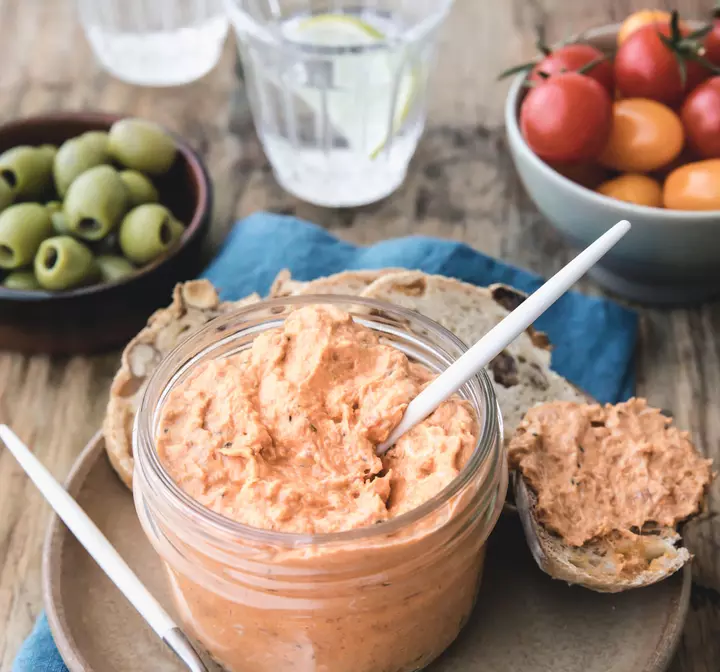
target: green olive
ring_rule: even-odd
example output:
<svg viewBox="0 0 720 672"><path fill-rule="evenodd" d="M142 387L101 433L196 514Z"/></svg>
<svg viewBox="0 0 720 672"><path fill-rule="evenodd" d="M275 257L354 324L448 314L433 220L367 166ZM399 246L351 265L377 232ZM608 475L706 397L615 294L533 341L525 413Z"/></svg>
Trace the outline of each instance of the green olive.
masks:
<svg viewBox="0 0 720 672"><path fill-rule="evenodd" d="M56 189L60 196L64 198L73 181L83 173L92 168L110 162L106 147L107 142L103 145L96 140L88 139L84 135L64 142L58 150L53 163L53 176Z"/></svg>
<svg viewBox="0 0 720 672"><path fill-rule="evenodd" d="M55 234L60 235L64 235L69 233L69 230L67 226L67 220L64 214L62 203L58 201L50 201L45 204L46 209L50 215Z"/></svg>
<svg viewBox="0 0 720 672"><path fill-rule="evenodd" d="M129 276L136 272L135 267L124 257L113 255L102 255L95 258L100 271L103 282L113 282Z"/></svg>
<svg viewBox="0 0 720 672"><path fill-rule="evenodd" d="M15 197L12 189L9 185L4 179L0 179L0 211L5 209L13 203Z"/></svg>
<svg viewBox="0 0 720 672"><path fill-rule="evenodd" d="M120 177L125 185L128 192L130 207L135 207L147 203L155 203L159 201L159 196L157 191L150 179L138 171L132 170L124 170L119 173Z"/></svg>
<svg viewBox="0 0 720 672"><path fill-rule="evenodd" d="M110 130L108 148L111 155L116 161L127 168L155 175L166 173L174 162L177 150L174 140L159 126L151 122L139 119L127 118L114 123Z"/></svg>
<svg viewBox="0 0 720 672"><path fill-rule="evenodd" d="M173 217L170 222L171 229L173 242L179 241L185 231L185 228L181 222Z"/></svg>
<svg viewBox="0 0 720 672"><path fill-rule="evenodd" d="M86 171L72 182L65 198L64 209L70 232L78 237L92 241L100 240L118 226L127 210L127 193L125 187L116 170L108 165L100 165Z"/></svg>
<svg viewBox="0 0 720 672"><path fill-rule="evenodd" d="M40 286L33 272L34 271L23 270L21 271L14 271L7 275L2 283L5 288L18 290L35 290L40 289Z"/></svg>
<svg viewBox="0 0 720 672"><path fill-rule="evenodd" d="M0 155L0 176L12 190L15 200L40 200L52 186L52 166L53 162L52 153L45 149L27 146L17 146Z"/></svg>
<svg viewBox="0 0 720 672"><path fill-rule="evenodd" d="M50 215L54 214L53 213L62 211L63 206L61 202L56 200L52 200L45 203L45 207Z"/></svg>
<svg viewBox="0 0 720 672"><path fill-rule="evenodd" d="M38 148L41 152L45 153L46 157L52 162L57 154L58 149L55 145L49 144L43 144Z"/></svg>
<svg viewBox="0 0 720 672"><path fill-rule="evenodd" d="M169 210L162 205L154 204L144 204L133 209L126 215L121 224L119 232L119 241L122 252L129 260L137 265L143 265L163 254L174 243L172 222L173 217Z"/></svg>
<svg viewBox="0 0 720 672"><path fill-rule="evenodd" d="M68 235L70 232L67 217L63 211L59 211L51 214L51 219L53 227L54 233L57 235Z"/></svg>
<svg viewBox="0 0 720 672"><path fill-rule="evenodd" d="M108 148L109 134L105 131L88 131L79 136L82 142L86 146L90 146L95 150L108 156Z"/></svg>
<svg viewBox="0 0 720 672"><path fill-rule="evenodd" d="M0 215L0 268L11 269L16 269L31 263L41 243L53 233L51 219L45 207L35 203L22 203L9 206Z"/></svg>
<svg viewBox="0 0 720 672"><path fill-rule="evenodd" d="M35 275L41 287L48 290L56 291L69 289L90 283L98 278L99 271L91 251L82 243L69 236L56 236L43 241L35 257L34 263Z"/></svg>

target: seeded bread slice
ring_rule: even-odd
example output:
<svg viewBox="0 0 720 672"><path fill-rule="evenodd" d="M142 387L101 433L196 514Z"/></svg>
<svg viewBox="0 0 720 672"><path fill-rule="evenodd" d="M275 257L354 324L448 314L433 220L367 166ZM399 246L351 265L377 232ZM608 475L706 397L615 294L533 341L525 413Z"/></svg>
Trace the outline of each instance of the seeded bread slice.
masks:
<svg viewBox="0 0 720 672"><path fill-rule="evenodd" d="M259 296L255 294L235 302L221 302L213 285L208 280L197 280L175 285L171 306L156 311L149 319L146 327L133 338L122 353L121 365L112 383L103 429L106 450L112 465L124 483L131 489L134 462L132 451L132 426L139 403L148 380L162 358L193 332L214 318L259 300Z"/></svg>
<svg viewBox="0 0 720 672"><path fill-rule="evenodd" d="M671 527L660 527L648 530L641 534L607 537L587 543L580 547L569 546L557 535L547 530L536 518L534 513L537 500L535 494L522 477L516 471L514 487L515 502L523 527L529 548L539 567L553 578L579 585L597 592L615 593L650 585L668 577L683 567L691 558L689 551L680 545L680 535Z"/></svg>
<svg viewBox="0 0 720 672"><path fill-rule="evenodd" d="M305 282L292 279L290 271L286 269L281 270L276 277L269 292L269 298L275 298L287 296L315 294L333 294L355 296L360 295L363 290L376 280L391 273L398 272L402 269L390 268L385 269L350 271L343 272Z"/></svg>
<svg viewBox="0 0 720 672"><path fill-rule="evenodd" d="M526 295L508 286L496 284L486 288L480 287L442 276L429 275L416 271L402 271L381 276L364 290L360 296L385 300L416 311L434 320L452 332L467 344L472 345L506 316L525 299ZM503 416L505 439L509 440L527 410L538 403L551 400L585 401L585 395L570 383L550 369L550 346L546 335L531 328L522 334L492 361L487 368L495 384L495 389Z"/></svg>

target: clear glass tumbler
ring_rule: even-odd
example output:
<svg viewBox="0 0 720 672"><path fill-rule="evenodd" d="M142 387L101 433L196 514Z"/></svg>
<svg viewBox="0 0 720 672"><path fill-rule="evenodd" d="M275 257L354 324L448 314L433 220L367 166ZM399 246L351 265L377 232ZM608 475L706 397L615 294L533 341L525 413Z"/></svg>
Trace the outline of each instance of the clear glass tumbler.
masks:
<svg viewBox="0 0 720 672"><path fill-rule="evenodd" d="M146 86L169 86L185 84L204 76L217 64L227 32L228 20L221 0L78 0L80 19L93 50L103 67L113 75L129 83Z"/></svg>
<svg viewBox="0 0 720 672"><path fill-rule="evenodd" d="M279 183L292 194L320 206L349 207L375 202L393 192L402 182L425 123L427 84L439 26L452 5L452 0L226 0L228 15L237 35L255 126Z"/></svg>

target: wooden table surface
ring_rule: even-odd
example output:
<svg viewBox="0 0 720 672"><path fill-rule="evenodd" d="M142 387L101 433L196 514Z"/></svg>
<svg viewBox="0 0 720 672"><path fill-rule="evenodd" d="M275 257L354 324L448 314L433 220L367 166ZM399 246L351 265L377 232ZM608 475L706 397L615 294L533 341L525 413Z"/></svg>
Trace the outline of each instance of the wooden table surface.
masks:
<svg viewBox="0 0 720 672"><path fill-rule="evenodd" d="M482 251L549 275L570 257L570 251L529 202L513 170L503 135L502 110L507 84L495 82L497 72L532 55L536 26L543 26L552 41L599 24L616 21L649 3L644 0L457 0L442 39L427 128L406 183L395 195L378 205L354 210L324 210L299 202L278 188L253 132L244 100L233 73L235 47L230 39L218 67L202 81L186 87L163 90L141 89L118 82L98 68L77 22L74 3L68 0L0 0L0 121L57 109L100 109L149 117L183 134L207 159L217 194L212 240L217 243L234 220L260 209L292 213L320 223L342 238L363 243L412 233L434 235L465 241ZM109 384L119 361L117 352L95 357L55 358L0 352L0 421L12 426L60 480L102 420ZM672 410L679 425L692 431L700 451L720 460L720 309L717 304L669 311L643 308L641 336L637 360L638 391L655 405ZM6 450L0 449L0 672L9 671L15 654L41 609L41 546L50 511ZM710 513L687 529L687 542L696 555L691 610L673 672L716 672L720 667L720 550L719 488L716 483L710 498ZM687 17L706 17L714 0L677 0L676 4ZM589 281L584 289L598 291Z"/></svg>

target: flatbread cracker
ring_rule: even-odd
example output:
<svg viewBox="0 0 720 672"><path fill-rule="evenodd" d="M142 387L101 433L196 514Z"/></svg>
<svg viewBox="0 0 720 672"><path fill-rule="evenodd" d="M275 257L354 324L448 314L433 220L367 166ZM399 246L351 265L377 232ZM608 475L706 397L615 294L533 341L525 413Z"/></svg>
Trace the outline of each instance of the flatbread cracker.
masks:
<svg viewBox="0 0 720 672"><path fill-rule="evenodd" d="M146 327L133 338L122 353L121 366L112 383L103 429L105 445L111 464L125 484L131 489L134 462L132 451L132 428L134 417L148 379L163 357L190 334L218 316L232 312L243 306L256 302L260 299L257 293L235 302L220 302L217 292L208 280L196 280L175 286L171 305L155 312L149 319Z"/></svg>
<svg viewBox="0 0 720 672"><path fill-rule="evenodd" d="M498 323L517 305L524 300L524 294L504 285L493 285L487 289L442 276L429 275L416 271L404 271L386 275L376 280L362 292L361 296L384 300L416 311L438 322L469 345L473 344ZM547 336L530 328L521 335L493 360L487 368L495 384L495 389L503 416L505 441L509 440L525 413L530 407L548 400L586 401L587 397L570 383L550 369L550 350Z"/></svg>

